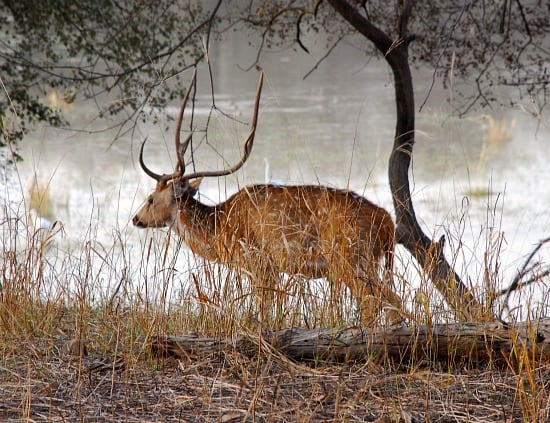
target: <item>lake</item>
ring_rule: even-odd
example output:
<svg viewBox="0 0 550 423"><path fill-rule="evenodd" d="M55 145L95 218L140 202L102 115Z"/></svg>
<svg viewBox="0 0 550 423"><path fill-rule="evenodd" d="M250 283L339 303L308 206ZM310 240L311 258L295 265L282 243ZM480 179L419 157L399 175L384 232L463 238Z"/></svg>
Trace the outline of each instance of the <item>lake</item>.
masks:
<svg viewBox="0 0 550 423"><path fill-rule="evenodd" d="M507 286L537 242L550 235L550 130L547 110L539 121L525 110L532 106L527 98L516 108L478 110L461 119L450 115L449 92L437 86L420 112L417 108L429 92L432 72L423 68L414 72L417 113L417 134L410 180L417 216L426 234L436 238L447 235L447 254L468 285L482 288L485 263L492 269L500 286ZM272 179L284 184L321 184L354 190L393 212L387 177L387 164L393 141L396 113L390 72L383 62L368 61L358 50L348 45L338 49L304 80L304 76L324 53L321 46L311 48L311 55L287 50L264 54L260 62L266 74L255 144L251 157L240 171L228 177L205 180L201 188L201 200L212 203L221 201L245 185ZM143 255L152 244L161 252L166 230L140 231L132 226L131 218L155 183L138 167L139 144L148 136L144 161L158 173L173 172L175 161L173 142L175 122L167 119L155 125L138 123L135 131L113 141L113 131L90 133L107 122L96 122L97 109L90 103L80 102L78 96L72 105L60 103L73 131L37 126L21 143L19 153L25 160L17 165L16 187L3 190L12 205L29 199L29 188L34 178L47 191L50 204L43 211L47 218L63 223L64 233L55 235L56 255L60 249L84 260L90 252L82 247L93 245L95 280L107 297L117 287L121 265L131 281L139 280L145 272ZM220 169L237 161L249 130L246 124L251 117L258 72L240 70L254 62L255 51L243 47L243 41L237 37L214 47L210 54L217 107L225 113L213 112L207 138L198 130L194 139L194 166L198 169ZM211 110L207 70L203 66L198 72L199 88L194 112L196 125L202 129ZM398 249L398 268L412 281L417 279L408 253ZM546 304L547 287L539 287L532 294L537 307ZM550 264L550 248L544 247L534 259L544 265ZM180 267L191 263L184 251L175 252ZM180 104L171 104L166 113L174 120ZM9 207L11 213L24 213L23 207ZM51 101L59 101L60 93L51 92ZM122 252L120 259L109 253L114 250Z"/></svg>

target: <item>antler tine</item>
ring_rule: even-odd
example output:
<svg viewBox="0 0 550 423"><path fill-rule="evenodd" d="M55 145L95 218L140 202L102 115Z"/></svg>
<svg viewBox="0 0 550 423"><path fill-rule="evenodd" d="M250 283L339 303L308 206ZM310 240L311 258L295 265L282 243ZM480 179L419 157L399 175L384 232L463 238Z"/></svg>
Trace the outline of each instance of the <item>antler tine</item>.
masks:
<svg viewBox="0 0 550 423"><path fill-rule="evenodd" d="M139 160L140 165L145 173L149 176L154 179L160 184L165 184L170 180L180 176L182 172L176 171L171 174L165 174L161 175L154 172L149 169L145 164L143 158L143 154L144 148L147 138L145 138L141 145L140 149Z"/></svg>
<svg viewBox="0 0 550 423"><path fill-rule="evenodd" d="M147 136L142 143L140 148L139 161L140 165L145 173L152 178L159 182L162 177L162 175L154 173L154 172L149 169L148 169L143 160L143 153L145 144L147 140Z"/></svg>
<svg viewBox="0 0 550 423"><path fill-rule="evenodd" d="M188 136L182 145L180 142L180 134L182 123L184 111L192 89L195 84L196 76L196 67L195 69L192 78L185 95L181 105L176 127L175 140L176 151L178 163L176 170L183 174L185 171L185 165L184 156L192 137L192 133Z"/></svg>
<svg viewBox="0 0 550 423"><path fill-rule="evenodd" d="M259 108L261 93L263 84L264 72L262 71L260 75L255 101L254 111L251 123L250 131L247 139L244 145L244 152L239 162L230 168L219 171L209 171L197 172L187 175L182 176L182 180L188 180L203 177L212 177L225 176L233 173L242 167L248 158L252 150L257 123Z"/></svg>

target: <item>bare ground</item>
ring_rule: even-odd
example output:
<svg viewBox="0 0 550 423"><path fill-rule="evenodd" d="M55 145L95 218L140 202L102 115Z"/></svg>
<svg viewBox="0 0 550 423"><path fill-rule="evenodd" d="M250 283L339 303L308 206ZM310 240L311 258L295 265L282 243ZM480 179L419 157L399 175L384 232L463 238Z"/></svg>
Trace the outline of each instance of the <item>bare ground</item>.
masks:
<svg viewBox="0 0 550 423"><path fill-rule="evenodd" d="M9 422L28 421L100 422L109 421L142 422L215 422L372 421L384 417L386 422L495 422L550 421L550 364L534 365L528 369L493 368L489 365L470 367L444 364L408 366L394 366L371 362L335 363L318 362L296 363L277 353L261 351L252 344L246 351L229 349L204 357L189 357L184 360L153 357L146 345L130 353L118 348L120 352L100 353L91 342L85 355L79 344L66 344L41 348L38 343L18 341L18 346L3 352L0 364L0 420Z"/></svg>

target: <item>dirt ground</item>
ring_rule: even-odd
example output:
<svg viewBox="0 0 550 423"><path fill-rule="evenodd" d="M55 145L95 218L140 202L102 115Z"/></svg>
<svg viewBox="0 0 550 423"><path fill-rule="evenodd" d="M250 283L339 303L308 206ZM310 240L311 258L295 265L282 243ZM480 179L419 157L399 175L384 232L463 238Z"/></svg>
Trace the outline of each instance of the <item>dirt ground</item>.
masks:
<svg viewBox="0 0 550 423"><path fill-rule="evenodd" d="M508 369L485 366L476 368L436 366L397 367L372 362L348 363L294 362L282 356L263 352L227 350L204 357L189 357L183 360L156 358L145 352L141 354L113 353L110 358L75 343L53 348L45 353L33 343L23 343L10 352L4 351L0 365L0 420L10 422L37 421L68 422L311 422L325 421L434 422L545 422L550 420L550 364L534 366L532 370L515 372Z"/></svg>

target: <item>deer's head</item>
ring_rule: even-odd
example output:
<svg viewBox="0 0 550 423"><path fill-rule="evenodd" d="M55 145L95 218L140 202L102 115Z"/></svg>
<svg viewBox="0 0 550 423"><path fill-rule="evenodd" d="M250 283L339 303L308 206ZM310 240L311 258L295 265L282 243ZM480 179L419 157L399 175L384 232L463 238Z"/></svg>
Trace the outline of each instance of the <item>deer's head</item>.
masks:
<svg viewBox="0 0 550 423"><path fill-rule="evenodd" d="M198 191L202 178L192 181L176 179L170 181L157 183L156 189L147 198L145 203L133 218L133 223L136 227L143 228L154 228L170 226L176 217L175 212L195 196Z"/></svg>
<svg viewBox="0 0 550 423"><path fill-rule="evenodd" d="M197 193L199 185L204 177L217 177L232 174L242 167L248 158L252 149L256 128L261 90L263 83L263 72L261 72L255 102L254 112L249 135L244 145L244 152L239 162L230 168L219 171L209 171L195 172L185 175L185 163L184 156L192 138L192 131L183 143L179 140L183 116L186 104L195 81L195 74L183 100L179 114L176 128L175 141L177 164L173 173L160 175L150 170L143 161L143 153L146 140L142 143L139 158L139 162L143 170L147 175L156 180L157 184L155 190L147 198L146 202L133 218L133 224L139 228L171 226L179 214L179 210L183 208L188 204L193 204L193 198Z"/></svg>

